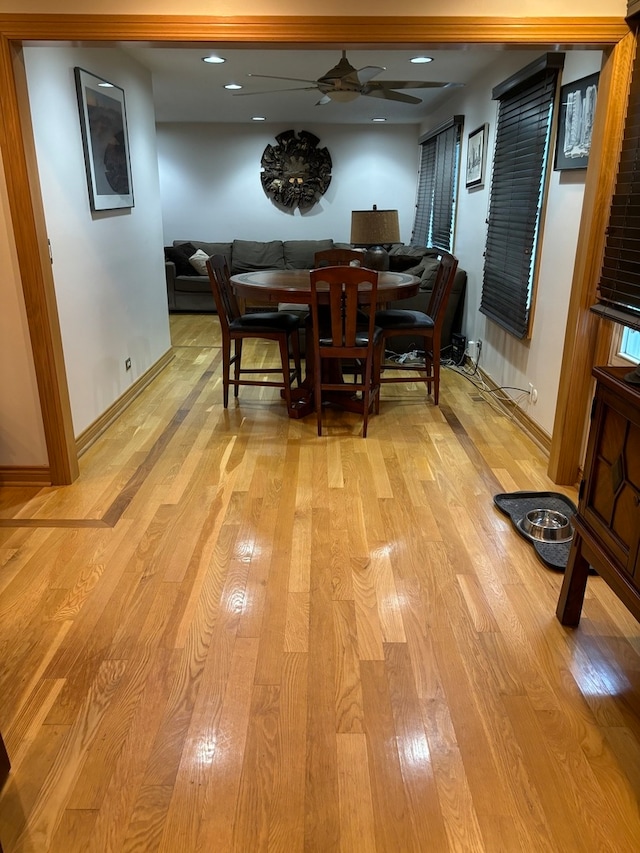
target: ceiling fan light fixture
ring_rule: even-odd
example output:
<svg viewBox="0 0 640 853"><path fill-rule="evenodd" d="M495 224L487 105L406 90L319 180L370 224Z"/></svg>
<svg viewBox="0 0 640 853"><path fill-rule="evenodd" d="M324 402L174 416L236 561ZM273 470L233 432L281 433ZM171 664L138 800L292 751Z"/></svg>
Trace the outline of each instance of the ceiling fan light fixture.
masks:
<svg viewBox="0 0 640 853"><path fill-rule="evenodd" d="M387 121L387 119L383 117L373 117L371 120L372 122L377 123L383 123Z"/></svg>
<svg viewBox="0 0 640 853"><path fill-rule="evenodd" d="M334 90L326 93L331 100L341 103L347 103L356 99L359 95L358 91L345 90L341 89L342 90Z"/></svg>
<svg viewBox="0 0 640 853"><path fill-rule="evenodd" d="M243 88L242 85L235 83L229 83L224 85L224 88L228 90L238 90Z"/></svg>
<svg viewBox="0 0 640 853"><path fill-rule="evenodd" d="M215 55L211 55L202 57L202 61L209 64L221 64L227 61L225 58Z"/></svg>
<svg viewBox="0 0 640 853"><path fill-rule="evenodd" d="M410 59L410 62L414 64L424 64L432 62L434 58L427 56L417 56Z"/></svg>
<svg viewBox="0 0 640 853"><path fill-rule="evenodd" d="M261 121L265 121L267 119L263 116L253 116L252 119L252 121L261 122Z"/></svg>

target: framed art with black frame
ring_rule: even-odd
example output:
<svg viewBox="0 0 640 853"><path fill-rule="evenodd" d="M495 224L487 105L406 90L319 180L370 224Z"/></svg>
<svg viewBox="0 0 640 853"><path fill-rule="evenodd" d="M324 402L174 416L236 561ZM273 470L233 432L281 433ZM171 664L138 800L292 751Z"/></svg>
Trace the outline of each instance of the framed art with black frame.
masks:
<svg viewBox="0 0 640 853"><path fill-rule="evenodd" d="M90 204L93 212L120 208L130 208L134 206L124 90L76 66L75 76Z"/></svg>
<svg viewBox="0 0 640 853"><path fill-rule="evenodd" d="M560 90L560 104L554 168L557 171L587 168L591 144L594 118L596 106L599 73L595 73L563 86Z"/></svg>
<svg viewBox="0 0 640 853"><path fill-rule="evenodd" d="M488 124L484 123L481 127L469 133L467 148L466 188L483 187L486 158L486 149L488 134Z"/></svg>

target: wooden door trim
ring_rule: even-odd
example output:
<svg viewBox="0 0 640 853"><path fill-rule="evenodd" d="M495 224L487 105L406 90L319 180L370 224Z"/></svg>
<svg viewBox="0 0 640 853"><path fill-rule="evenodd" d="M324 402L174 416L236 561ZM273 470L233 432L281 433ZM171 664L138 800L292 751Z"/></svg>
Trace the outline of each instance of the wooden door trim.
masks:
<svg viewBox="0 0 640 853"><path fill-rule="evenodd" d="M608 349L611 341L612 324L603 323L589 309L594 302L604 249L605 234L616 177L636 42L635 36L630 32L610 53L603 64L598 87L598 105L589 160L570 298L548 470L549 477L558 484L572 485L576 483L581 465L588 411L593 393L592 368Z"/></svg>
<svg viewBox="0 0 640 853"><path fill-rule="evenodd" d="M426 48L489 45L516 48L539 47L547 50L586 47L605 49L622 41L629 31L624 19L614 17L568 18L436 17L244 17L61 15L1 14L0 19L0 140L7 183L10 207L42 411L52 484L71 483L79 473L53 279L48 256L46 229L32 139L21 58L22 42L109 44L120 41L136 41L151 45L204 42L263 45L275 48L299 43L321 47L371 44L382 47Z"/></svg>

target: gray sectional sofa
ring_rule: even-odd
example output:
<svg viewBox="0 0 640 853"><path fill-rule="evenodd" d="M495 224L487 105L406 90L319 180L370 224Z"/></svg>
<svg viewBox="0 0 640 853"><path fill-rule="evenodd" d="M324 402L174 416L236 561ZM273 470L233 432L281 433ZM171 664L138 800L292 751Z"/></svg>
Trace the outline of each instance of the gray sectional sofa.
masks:
<svg viewBox="0 0 640 853"><path fill-rule="evenodd" d="M320 240L262 241L235 240L231 242L209 242L194 240L174 240L172 246L165 247L165 263L169 311L173 313L215 313L214 301L204 262L210 254L224 254L232 274L262 269L312 269L315 252L334 247L344 247L349 244L335 242L331 239ZM421 278L421 288L418 296L390 303L389 307L425 310L437 267L436 250L397 244L389 248L391 271L411 272ZM460 329L466 284L466 271L458 269L443 328L442 347L450 345L451 333ZM409 338L396 338L393 342L397 352L407 352L416 343Z"/></svg>
<svg viewBox="0 0 640 853"><path fill-rule="evenodd" d="M169 312L215 313L215 305L203 258L199 272L189 260L190 246L206 255L221 254L225 256L232 275L262 269L312 269L315 251L333 248L334 242L330 238L321 240L259 241L235 240L231 242L206 242L195 240L174 240L172 247L165 247L165 261Z"/></svg>

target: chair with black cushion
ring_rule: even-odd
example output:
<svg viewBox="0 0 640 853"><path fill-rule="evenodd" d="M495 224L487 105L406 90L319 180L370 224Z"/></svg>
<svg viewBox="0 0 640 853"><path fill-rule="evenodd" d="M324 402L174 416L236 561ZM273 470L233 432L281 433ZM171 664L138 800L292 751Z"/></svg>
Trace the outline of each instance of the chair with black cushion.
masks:
<svg viewBox="0 0 640 853"><path fill-rule="evenodd" d="M453 287L458 261L452 254L442 251L440 255L440 261L430 298L424 312L397 308L375 311L375 324L382 329L384 341L398 335L410 335L423 340L424 362L382 364L380 384L407 382L406 376L385 375L385 371L411 371L417 374L412 381L426 382L428 395L432 390L435 406L439 401L441 334L448 301ZM379 397L376 404L376 412L379 408Z"/></svg>
<svg viewBox="0 0 640 853"><path fill-rule="evenodd" d="M317 417L318 435L322 435L322 405L328 398L350 407L356 392L361 393L362 399L357 408L362 409L363 419L362 435L366 438L369 413L379 389L374 380L379 374L382 340L381 330L374 325L374 310L370 311L363 324L358 308L361 300L374 306L377 298L378 275L376 271L354 266L332 266L315 269L310 272L313 351L314 398ZM350 383L343 374L344 362L356 362L360 366ZM340 392L342 397L336 398L335 392Z"/></svg>
<svg viewBox="0 0 640 853"><path fill-rule="evenodd" d="M222 334L223 380L223 394L224 408L228 407L229 385L234 385L234 396L238 397L239 385L283 387L287 408L291 409L291 388L294 378L299 382L301 374L299 330L301 320L299 315L281 311L257 312L242 314L231 285L228 267L224 255L212 255L207 260L206 265L220 322ZM272 340L279 343L281 366L272 368L245 368L241 366L242 344L248 338ZM247 375L281 373L283 381L250 380L242 377ZM294 371L290 367L290 352L294 362ZM234 378L230 378L231 364L234 368ZM234 354L230 353L232 341L234 345Z"/></svg>
<svg viewBox="0 0 640 853"><path fill-rule="evenodd" d="M363 266L364 250L341 248L333 248L331 249L321 250L315 253L314 258L314 267L317 268L331 266L354 265Z"/></svg>

